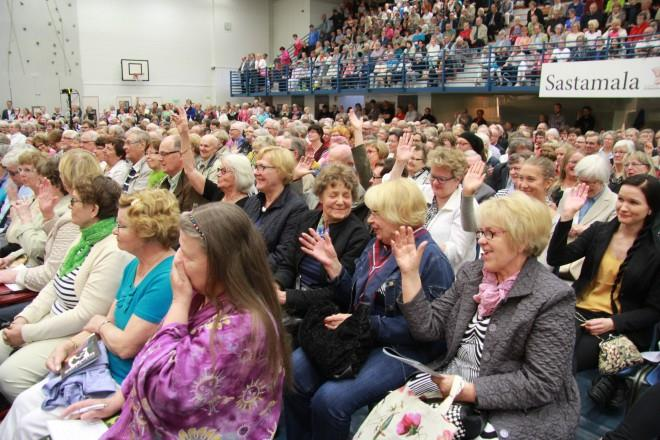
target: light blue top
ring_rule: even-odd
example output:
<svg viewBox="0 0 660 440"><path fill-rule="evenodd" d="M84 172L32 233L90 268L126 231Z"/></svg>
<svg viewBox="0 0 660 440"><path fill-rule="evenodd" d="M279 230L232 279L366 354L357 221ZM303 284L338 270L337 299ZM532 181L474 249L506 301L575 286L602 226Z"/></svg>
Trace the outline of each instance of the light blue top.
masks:
<svg viewBox="0 0 660 440"><path fill-rule="evenodd" d="M173 255L162 261L156 266L142 279L138 285L134 286L134 281L139 261L135 259L126 266L116 298L117 302L114 313L115 325L120 329L124 330L130 319L134 315L146 321L159 324L169 309L172 299L172 293L170 281L170 275L173 259ZM133 364L133 359L122 359L108 350L110 371L114 380L121 383L128 374Z"/></svg>

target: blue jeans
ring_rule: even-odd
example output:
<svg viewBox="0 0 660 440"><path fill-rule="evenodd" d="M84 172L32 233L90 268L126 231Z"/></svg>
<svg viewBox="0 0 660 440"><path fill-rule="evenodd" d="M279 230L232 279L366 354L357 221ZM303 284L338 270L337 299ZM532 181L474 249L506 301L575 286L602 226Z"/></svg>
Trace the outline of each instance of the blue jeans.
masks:
<svg viewBox="0 0 660 440"><path fill-rule="evenodd" d="M294 381L293 390L285 394L285 416L287 439L298 440L346 440L349 436L351 417L354 412L363 406L378 402L390 391L403 385L414 369L384 354L380 347L373 350L355 378L343 380L327 380L318 373L302 349L297 349L293 354L293 375Z"/></svg>

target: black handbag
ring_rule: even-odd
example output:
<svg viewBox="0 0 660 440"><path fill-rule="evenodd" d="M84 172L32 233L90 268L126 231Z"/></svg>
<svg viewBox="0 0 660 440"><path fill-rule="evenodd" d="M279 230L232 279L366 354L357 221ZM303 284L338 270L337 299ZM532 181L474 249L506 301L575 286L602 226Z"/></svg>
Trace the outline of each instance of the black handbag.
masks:
<svg viewBox="0 0 660 440"><path fill-rule="evenodd" d="M300 326L298 335L299 343L312 363L324 377L334 380L346 379L355 377L366 360L373 346L373 341L369 319L369 307L361 304L336 330L331 330L325 327L324 318L340 312L339 306L331 302L323 301L309 308Z"/></svg>

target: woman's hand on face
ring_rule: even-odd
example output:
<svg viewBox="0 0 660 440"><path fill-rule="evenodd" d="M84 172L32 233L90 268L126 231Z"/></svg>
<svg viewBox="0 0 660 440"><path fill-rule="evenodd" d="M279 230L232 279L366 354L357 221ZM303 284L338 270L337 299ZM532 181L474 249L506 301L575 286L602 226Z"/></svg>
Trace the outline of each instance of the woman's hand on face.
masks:
<svg viewBox="0 0 660 440"><path fill-rule="evenodd" d="M310 228L307 233L302 233L299 239L301 246L301 250L306 254L316 259L325 269L330 279L336 278L341 273L341 265L329 234L319 235L314 229Z"/></svg>
<svg viewBox="0 0 660 440"><path fill-rule="evenodd" d="M484 181L485 177L484 171L485 167L485 163L483 161L479 161L472 164L463 178L462 183L463 191L463 195L468 196L473 196L477 191Z"/></svg>
<svg viewBox="0 0 660 440"><path fill-rule="evenodd" d="M422 242L418 248L416 245L414 235L412 228L408 226L400 226L399 231L395 231L394 237L391 241L392 252L402 274L414 272L418 272L421 260L428 242Z"/></svg>
<svg viewBox="0 0 660 440"><path fill-rule="evenodd" d="M571 220L579 210L583 207L587 200L588 190L588 185L584 183L578 183L575 187L568 191L564 195L565 200L563 200L562 212L560 214L562 222L563 221Z"/></svg>
<svg viewBox="0 0 660 440"><path fill-rule="evenodd" d="M47 360L46 363L48 370L54 373L59 374L63 365L64 361L68 358L75 347L70 340L68 340L60 344L52 351Z"/></svg>
<svg viewBox="0 0 660 440"><path fill-rule="evenodd" d="M344 314L340 313L338 314L330 315L324 319L324 323L326 328L333 330L337 329L345 320L351 316L351 314Z"/></svg>
<svg viewBox="0 0 660 440"><path fill-rule="evenodd" d="M595 319L588 320L581 325L586 331L595 336L598 336L615 330L614 321L610 318L597 318Z"/></svg>
<svg viewBox="0 0 660 440"><path fill-rule="evenodd" d="M173 295L173 302L179 301L180 302L190 302L194 296L194 291L191 283L185 271L184 266L180 252L177 252L173 261L173 265L171 273L171 284Z"/></svg>
<svg viewBox="0 0 660 440"><path fill-rule="evenodd" d="M112 416L119 412L124 401L123 396L118 399L117 394L121 395L121 391L118 391L110 397L102 399L88 399L72 404L64 410L61 416L65 419L77 419L90 421L95 420L101 420ZM86 412L80 414L76 412L84 408L90 407L93 405L104 405L102 408Z"/></svg>

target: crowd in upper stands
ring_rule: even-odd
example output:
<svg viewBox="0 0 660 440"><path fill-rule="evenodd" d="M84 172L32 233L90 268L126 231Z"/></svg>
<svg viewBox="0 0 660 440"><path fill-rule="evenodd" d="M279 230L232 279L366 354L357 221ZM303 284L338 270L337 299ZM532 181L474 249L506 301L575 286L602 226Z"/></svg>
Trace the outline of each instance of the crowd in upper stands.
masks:
<svg viewBox="0 0 660 440"><path fill-rule="evenodd" d="M629 4L616 0L587 0L543 2L532 0L517 4L512 0L494 1L422 1L401 0L394 2L346 2L329 16L323 14L320 25L310 25L306 41L294 33L291 50L282 46L270 65L267 54L253 53L244 56L239 67L242 92L279 91L291 91L324 89L402 87L404 79L407 87L436 87L441 77L445 81L457 78L464 72L458 83L480 84L489 73L499 85L529 85L539 78L542 63L616 58L656 56L660 51L660 43L656 35L660 10L651 0L644 0Z"/></svg>
<svg viewBox="0 0 660 440"><path fill-rule="evenodd" d="M0 438L38 439L48 434L47 422L99 403L81 418L108 419L120 414L104 438L269 438L275 434L283 411L287 438L348 438L353 414L403 385L425 399L447 394L459 375L466 383L449 412L461 430L456 438L571 438L577 428L580 397L604 406L621 405L625 382L616 376L597 376L588 395L579 396L574 374L597 368L600 337L624 333L642 352L649 349L660 315L660 264L657 235L660 205L659 163L660 131L644 126L614 129L596 120L588 106L573 120L557 102L532 125L487 120L484 109L463 109L448 121L438 121L431 109L400 108L387 101L348 108L274 106L262 101L203 108L189 100L183 106L167 103L83 111L30 113L7 103L0 126L0 281L39 293L31 302L0 308L5 325L0 343L0 393L13 404L0 428ZM86 344L95 333L104 354L89 373L61 378L62 362ZM443 372L439 377L422 374L381 352L387 346ZM640 437L651 425L628 419L607 439ZM338 371L326 363L346 346L355 347L356 359ZM476 429L462 420L462 405L480 410L483 422ZM653 419L652 402L634 407L633 417Z"/></svg>

